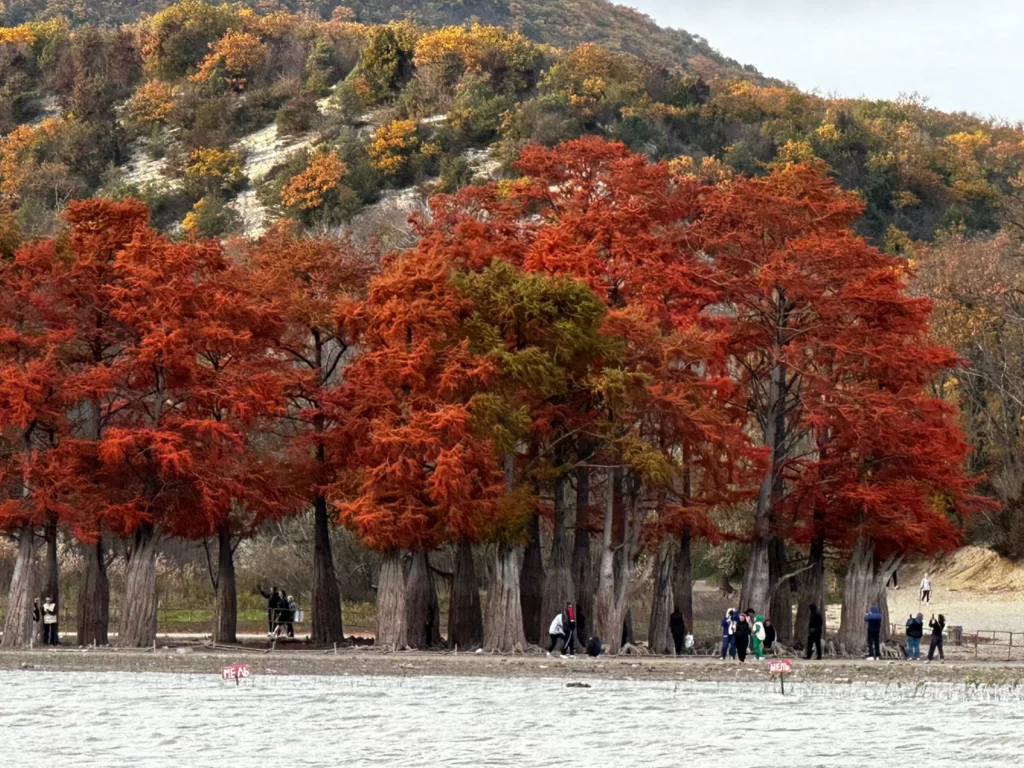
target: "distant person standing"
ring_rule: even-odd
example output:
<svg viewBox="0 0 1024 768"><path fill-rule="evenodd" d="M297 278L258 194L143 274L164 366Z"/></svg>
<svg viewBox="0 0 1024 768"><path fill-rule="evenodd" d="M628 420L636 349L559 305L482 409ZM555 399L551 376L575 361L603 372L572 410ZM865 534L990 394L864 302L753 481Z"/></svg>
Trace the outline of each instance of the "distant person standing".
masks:
<svg viewBox="0 0 1024 768"><path fill-rule="evenodd" d="M686 631L685 620L677 605L670 616L669 627L673 640L676 656L680 655L682 651L684 643Z"/></svg>
<svg viewBox="0 0 1024 768"><path fill-rule="evenodd" d="M741 663L745 662L746 657L751 635L751 627L746 613L738 613L734 635L735 637L736 655Z"/></svg>
<svg viewBox="0 0 1024 768"><path fill-rule="evenodd" d="M918 661L920 658L920 642L923 635L923 614L918 613L917 617L910 615L906 623L907 647L907 656L909 661Z"/></svg>
<svg viewBox="0 0 1024 768"><path fill-rule="evenodd" d="M56 604L51 597L47 596L42 605L43 639L44 645L56 646L58 643L58 625L57 608Z"/></svg>
<svg viewBox="0 0 1024 768"><path fill-rule="evenodd" d="M769 617L764 620L764 628L765 636L763 644L763 648L765 652L773 651L774 644L778 635Z"/></svg>
<svg viewBox="0 0 1024 768"><path fill-rule="evenodd" d="M736 658L735 634L735 609L728 609L724 617L720 622L722 633L722 646L721 659L724 661L727 655L734 659Z"/></svg>
<svg viewBox="0 0 1024 768"><path fill-rule="evenodd" d="M549 627L550 644L546 655L550 657L552 653L559 644L564 644L565 638L563 619L563 614L559 613L554 618Z"/></svg>
<svg viewBox="0 0 1024 768"><path fill-rule="evenodd" d="M930 603L930 597L932 589L931 582L927 573L926 572L921 581L920 588L921 594L920 601L926 603Z"/></svg>
<svg viewBox="0 0 1024 768"><path fill-rule="evenodd" d="M290 638L294 638L294 622L296 617L297 607L293 596L288 595L285 601L286 603L286 621L288 637Z"/></svg>
<svg viewBox="0 0 1024 768"><path fill-rule="evenodd" d="M274 631L277 619L277 613L280 606L281 597L277 586L273 586L270 593L265 592L258 585L257 590L268 602L267 617L268 615L268 636L272 635Z"/></svg>
<svg viewBox="0 0 1024 768"><path fill-rule="evenodd" d="M563 629L566 635L565 648L570 656L575 656L575 640L577 628L576 615L575 608L572 604L567 602L562 616L563 622Z"/></svg>
<svg viewBox="0 0 1024 768"><path fill-rule="evenodd" d="M877 605L873 605L864 617L867 627L868 660L873 660L881 657L880 648L880 634L883 617Z"/></svg>
<svg viewBox="0 0 1024 768"><path fill-rule="evenodd" d="M937 620L934 613L929 622L931 630L931 636L929 649L926 663L930 663L933 659L936 649L939 655L940 661L944 661L943 642L943 633L945 625L945 619L943 614L939 614Z"/></svg>
<svg viewBox="0 0 1024 768"><path fill-rule="evenodd" d="M766 638L766 633L764 625L764 619L760 614L753 617L751 632L751 644L753 653L757 661L762 661L764 656L764 641Z"/></svg>
<svg viewBox="0 0 1024 768"><path fill-rule="evenodd" d="M822 642L823 618L816 605L812 604L809 607L808 637L805 656L806 659L810 659L812 654L812 649L816 649L817 659L821 661L822 655Z"/></svg>

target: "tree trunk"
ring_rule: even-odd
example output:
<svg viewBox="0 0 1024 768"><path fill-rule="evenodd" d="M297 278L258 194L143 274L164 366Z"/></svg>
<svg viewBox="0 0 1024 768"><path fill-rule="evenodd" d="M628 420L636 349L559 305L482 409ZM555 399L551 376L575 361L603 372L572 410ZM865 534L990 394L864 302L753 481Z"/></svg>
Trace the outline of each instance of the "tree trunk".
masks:
<svg viewBox="0 0 1024 768"><path fill-rule="evenodd" d="M656 556L653 581L653 595L648 636L648 647L653 653L664 654L674 654L674 643L669 627L670 617L674 607L673 580L673 565L674 555L671 541L666 537L660 546Z"/></svg>
<svg viewBox="0 0 1024 768"><path fill-rule="evenodd" d="M119 644L126 647L148 647L154 644L157 634L157 608L156 575L157 533L152 523L141 523L134 532L132 545L126 565L124 602L121 607L121 626L119 636Z"/></svg>
<svg viewBox="0 0 1024 768"><path fill-rule="evenodd" d="M407 646L405 593L405 582L400 551L391 551L382 556L376 601L377 619L374 645L400 651Z"/></svg>
<svg viewBox="0 0 1024 768"><path fill-rule="evenodd" d="M893 571L899 565L900 559L892 556L881 563L876 562L874 543L869 536L861 535L856 542L846 574L839 634L840 647L847 653L858 654L866 648L866 626L862 616L872 606L878 606L884 611L880 638L883 643L889 635L885 586Z"/></svg>
<svg viewBox="0 0 1024 768"><path fill-rule="evenodd" d="M795 624L794 643L796 647L801 648L805 646L809 629L810 605L815 605L819 610L824 620L827 606L826 602L824 576L824 538L820 536L812 542L809 554L809 568L802 576ZM827 630L823 623L823 636Z"/></svg>
<svg viewBox="0 0 1024 768"><path fill-rule="evenodd" d="M680 543L676 557L674 592L674 602L683 615L688 632L693 633L693 574L691 544L691 530L687 525L681 532Z"/></svg>
<svg viewBox="0 0 1024 768"><path fill-rule="evenodd" d="M40 598L51 597L56 606L56 611L59 621L60 611L58 549L58 530L56 517L51 515L47 523L44 534L46 545L45 559L42 589L40 591ZM40 621L37 639L41 644L44 638L43 633L43 623Z"/></svg>
<svg viewBox="0 0 1024 768"><path fill-rule="evenodd" d="M227 527L220 527L218 531L218 571L216 589L216 629L215 640L219 643L232 644L237 643L237 596L232 544L230 532Z"/></svg>
<svg viewBox="0 0 1024 768"><path fill-rule="evenodd" d="M566 534L567 513L565 499L566 477L558 477L554 485L554 527L550 558L543 586L543 598L540 622L537 628L538 637L543 638L554 616L564 610L567 603L574 601L574 594L571 571L571 555Z"/></svg>
<svg viewBox="0 0 1024 768"><path fill-rule="evenodd" d="M769 572L773 591L771 595L768 612L764 615L771 618L772 623L776 630L778 643L791 646L793 638L792 581L789 568L788 555L784 542L780 537L774 536L769 541Z"/></svg>
<svg viewBox="0 0 1024 768"><path fill-rule="evenodd" d="M499 543L495 546L493 565L493 580L489 586L484 629L484 650L492 652L523 652L528 644L524 632L524 623L520 590L521 576L517 548L504 543Z"/></svg>
<svg viewBox="0 0 1024 768"><path fill-rule="evenodd" d="M484 634L479 587L474 563L472 546L468 538L462 537L459 542L456 549L448 627L448 645L454 648L465 649L473 649L482 646Z"/></svg>
<svg viewBox="0 0 1024 768"><path fill-rule="evenodd" d="M775 361L772 367L767 398L763 405L762 421L764 433L764 445L768 448L770 463L762 479L755 507L753 536L750 555L742 584L740 610L752 609L759 614L770 613L770 601L779 577L773 581L772 562L778 559L772 556L776 505L783 491L782 467L786 458L786 422L787 367L780 361L782 338L776 338ZM785 300L780 294L779 301Z"/></svg>
<svg viewBox="0 0 1024 768"><path fill-rule="evenodd" d="M429 566L428 554L424 549L413 552L411 568L406 581L405 593L406 623L406 640L409 647L422 649L441 646L439 614L439 605L435 581Z"/></svg>
<svg viewBox="0 0 1024 768"><path fill-rule="evenodd" d="M79 589L77 620L77 641L80 646L87 646L91 645L104 646L108 645L109 609L109 586L102 537L99 533L95 545L83 545L84 572Z"/></svg>
<svg viewBox="0 0 1024 768"><path fill-rule="evenodd" d="M525 636L530 643L539 644L543 635L539 633L542 623L543 599L542 588L545 579L540 538L539 515L533 512L529 522L529 541L526 548L520 578L520 588Z"/></svg>
<svg viewBox="0 0 1024 768"><path fill-rule="evenodd" d="M577 625L580 636L583 641L592 634L594 599L594 590L593 567L590 549L590 534L588 526L590 495L589 491L590 469L580 467L577 472L576 517L572 558L572 580L575 590L574 596L577 609Z"/></svg>
<svg viewBox="0 0 1024 768"><path fill-rule="evenodd" d="M342 618L341 599L333 561L326 499L321 495L317 495L314 500L314 568L311 603L312 613L312 640L315 645L327 645L343 642L344 638Z"/></svg>
<svg viewBox="0 0 1024 768"><path fill-rule="evenodd" d="M620 648L627 644L636 645L634 630L634 622L631 607L626 607L623 616L622 636L620 638Z"/></svg>
<svg viewBox="0 0 1024 768"><path fill-rule="evenodd" d="M740 596L739 610L744 611L750 607L758 612L764 611L769 602L769 596L771 591L770 576L769 553L770 547L768 538L759 538L752 542L748 563L744 573Z"/></svg>
<svg viewBox="0 0 1024 768"><path fill-rule="evenodd" d="M34 577L35 533L29 524L23 523L18 534L18 550L12 578L9 589L7 611L4 624L4 633L0 645L4 648L18 648L30 645L33 633L32 603L34 594Z"/></svg>
<svg viewBox="0 0 1024 768"><path fill-rule="evenodd" d="M621 641L625 608L624 601L620 600L616 576L616 548L614 544L614 525L615 489L620 485L621 475L617 470L610 475L607 485L597 590L595 601L595 627L603 645L607 646L609 653L614 654L618 652Z"/></svg>

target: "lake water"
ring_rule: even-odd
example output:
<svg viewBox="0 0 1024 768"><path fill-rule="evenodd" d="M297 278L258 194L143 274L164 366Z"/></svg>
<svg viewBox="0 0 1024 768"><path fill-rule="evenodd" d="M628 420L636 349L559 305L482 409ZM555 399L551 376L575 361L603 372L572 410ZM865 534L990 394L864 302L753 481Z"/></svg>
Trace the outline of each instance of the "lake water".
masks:
<svg viewBox="0 0 1024 768"><path fill-rule="evenodd" d="M713 766L717 765L880 766L928 765L1015 766L1024 762L1024 692L1017 689L976 689L944 685L912 686L791 684L783 698L768 684L699 684L589 680L590 689L567 688L564 681L519 679L260 676L235 685L209 675L0 672L0 727L7 766L129 766L188 768L195 766L559 766Z"/></svg>

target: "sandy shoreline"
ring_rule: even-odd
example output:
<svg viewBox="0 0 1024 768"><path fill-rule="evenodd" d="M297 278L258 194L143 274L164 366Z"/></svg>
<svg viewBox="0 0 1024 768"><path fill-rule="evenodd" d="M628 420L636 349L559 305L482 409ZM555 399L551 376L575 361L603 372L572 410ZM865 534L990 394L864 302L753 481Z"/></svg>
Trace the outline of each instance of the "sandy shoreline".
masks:
<svg viewBox="0 0 1024 768"><path fill-rule="evenodd" d="M742 664L705 658L621 657L558 659L536 654L503 656L499 655L426 652L385 653L372 650L339 650L336 656L328 651L282 651L271 653L238 650L176 649L154 651L62 648L54 650L0 651L0 670L43 671L104 671L203 674L219 675L221 668L234 662L250 664L253 675L384 676L432 676L563 679L567 681L612 680L762 683L770 679L767 662ZM862 682L895 683L946 682L985 685L1019 685L1024 683L1024 663L949 661L943 664L827 659L819 662L795 659L789 680L795 682L844 683Z"/></svg>

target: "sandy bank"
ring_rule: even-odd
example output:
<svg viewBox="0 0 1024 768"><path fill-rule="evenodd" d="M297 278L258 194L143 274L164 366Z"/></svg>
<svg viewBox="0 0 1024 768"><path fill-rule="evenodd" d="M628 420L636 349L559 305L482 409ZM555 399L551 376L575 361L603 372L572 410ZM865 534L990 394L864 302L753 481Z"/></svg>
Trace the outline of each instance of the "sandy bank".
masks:
<svg viewBox="0 0 1024 768"><path fill-rule="evenodd" d="M409 652L392 654L369 650L339 650L337 654L314 651L282 651L271 653L235 650L183 649L148 651L92 649L0 651L0 670L47 671L108 671L219 674L221 667L234 662L248 663L254 675L303 675L438 676L548 678L582 681L589 679L664 681L762 682L769 679L768 663L749 662L742 664L701 658L691 659L619 657L560 659L537 655L511 656L471 654ZM819 661L794 660L790 680L829 683L873 682L888 683L946 682L978 684L1018 685L1024 683L1024 663L950 661L940 664L827 660Z"/></svg>

